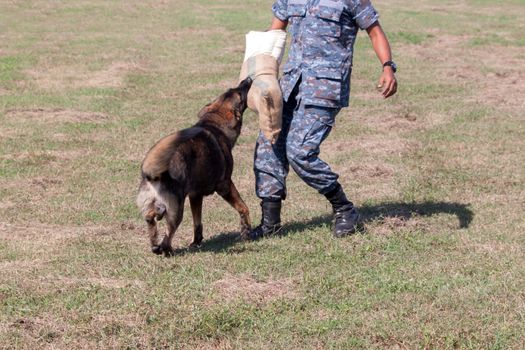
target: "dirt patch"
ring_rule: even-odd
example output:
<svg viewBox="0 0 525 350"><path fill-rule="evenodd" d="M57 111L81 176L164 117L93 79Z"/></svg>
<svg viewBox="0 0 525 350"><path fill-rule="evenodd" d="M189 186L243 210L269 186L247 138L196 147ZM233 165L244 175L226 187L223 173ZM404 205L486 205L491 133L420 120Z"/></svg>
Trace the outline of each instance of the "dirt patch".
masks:
<svg viewBox="0 0 525 350"><path fill-rule="evenodd" d="M379 235L387 235L391 233L396 230L406 227L408 222L408 218L404 217L386 217L379 220L378 225L374 229L375 233Z"/></svg>
<svg viewBox="0 0 525 350"><path fill-rule="evenodd" d="M5 209L9 209L15 207L15 203L14 203L10 201L1 201L0 204L0 210Z"/></svg>
<svg viewBox="0 0 525 350"><path fill-rule="evenodd" d="M225 79L215 83L209 83L201 85L195 90L200 91L216 89L227 90L227 89L235 87L236 81L231 79Z"/></svg>
<svg viewBox="0 0 525 350"><path fill-rule="evenodd" d="M468 43L474 38L468 35L452 36L439 33L436 39L420 45L402 45L401 50L407 55L413 56L420 60L428 61L436 68L437 76L441 81L448 82L452 79L465 87L472 96L470 101L487 106L494 106L519 110L525 109L525 79L524 64L521 47L504 47L505 53L503 55L496 44L490 50L483 46L473 46Z"/></svg>
<svg viewBox="0 0 525 350"><path fill-rule="evenodd" d="M222 279L213 284L213 288L224 300L231 301L239 298L249 302L262 303L267 303L280 298L286 298L290 299L296 297L296 293L294 290L294 282L290 279L258 281L252 276L244 274L242 275L227 275Z"/></svg>
<svg viewBox="0 0 525 350"><path fill-rule="evenodd" d="M387 236L392 234L400 230L411 231L421 229L425 227L425 223L420 216L407 212L400 211L397 215L392 215L376 218L378 219L373 219L370 223L366 224L367 230L369 229L376 235L382 235ZM371 219L369 218L368 220L365 216L365 222Z"/></svg>
<svg viewBox="0 0 525 350"><path fill-rule="evenodd" d="M334 146L337 152L342 153L351 150L359 150L370 156L387 156L400 155L405 152L413 151L419 148L419 144L414 140L404 139L397 135L392 134L387 136L377 137L364 136L350 140L337 142Z"/></svg>
<svg viewBox="0 0 525 350"><path fill-rule="evenodd" d="M189 347L190 348L204 350L231 350L235 348L228 339L216 339L212 341L199 343Z"/></svg>
<svg viewBox="0 0 525 350"><path fill-rule="evenodd" d="M188 40L188 38L195 37L200 38L204 37L219 36L226 36L230 33L224 28L220 27L188 27L186 28L181 28L176 31L166 32L163 36L164 39L179 40ZM202 6L203 10L208 12L209 8ZM191 5L197 7L197 4L193 4Z"/></svg>
<svg viewBox="0 0 525 350"><path fill-rule="evenodd" d="M53 186L62 184L62 180L54 179L49 179L41 177L39 177L31 180L31 184L35 186L37 186L45 190Z"/></svg>
<svg viewBox="0 0 525 350"><path fill-rule="evenodd" d="M431 126L427 121L423 119L418 117L414 112L406 111L400 111L395 114L382 114L373 119L369 118L363 119L363 124L373 128L377 128L383 131L408 131L427 128Z"/></svg>
<svg viewBox="0 0 525 350"><path fill-rule="evenodd" d="M48 262L38 259L34 259L32 260L24 260L6 261L0 262L0 271L7 276L12 272L19 274L20 272L24 271L30 271L36 269L37 267L41 267Z"/></svg>
<svg viewBox="0 0 525 350"><path fill-rule="evenodd" d="M373 178L378 177L383 178L392 176L394 172L392 169L382 165L373 165L363 164L365 165L350 166L347 173L351 173L351 176L356 176L364 178Z"/></svg>
<svg viewBox="0 0 525 350"><path fill-rule="evenodd" d="M503 242L494 240L492 241L480 242L476 242L471 239L467 238L463 238L462 241L463 242L462 249L469 252L474 251L478 253L496 256L507 255L507 256L514 255L522 255L525 253L525 249L521 245L514 243Z"/></svg>
<svg viewBox="0 0 525 350"><path fill-rule="evenodd" d="M405 344L400 340L396 339L396 338L391 336L386 338L382 336L375 336L374 339L374 343L375 343L380 346L379 347L383 349L394 350L407 350L411 348Z"/></svg>
<svg viewBox="0 0 525 350"><path fill-rule="evenodd" d="M3 125L0 129L0 138L4 140L11 139L16 139L14 138L25 136L23 131L22 130L18 130L14 128L10 128Z"/></svg>
<svg viewBox="0 0 525 350"><path fill-rule="evenodd" d="M88 77L88 79L77 83L83 84L87 87L112 87L116 88L124 86L124 80L127 74L134 71L143 71L143 68L138 65L132 63L122 62L117 62L110 65L110 66L103 70L92 73L91 77Z"/></svg>
<svg viewBox="0 0 525 350"><path fill-rule="evenodd" d="M45 123L54 122L99 122L108 119L107 115L100 113L79 111L57 108L34 108L30 109L11 109L6 111L6 118L29 122L41 122Z"/></svg>
<svg viewBox="0 0 525 350"><path fill-rule="evenodd" d="M44 317L24 317L14 320L9 326L20 331L23 338L25 338L29 341L32 342L36 340L45 342L46 343L51 343L60 338L68 327L64 322L51 315L44 315Z"/></svg>
<svg viewBox="0 0 525 350"><path fill-rule="evenodd" d="M491 106L495 106L519 110L525 109L525 99L522 97L525 96L525 74L522 70L510 69L503 67L513 67L513 64L510 60L506 62L500 62L501 67L495 66L494 68L502 71L491 72L480 79L480 84L483 84L483 93L473 98L475 102ZM522 64L521 69L523 69L525 65Z"/></svg>
<svg viewBox="0 0 525 350"><path fill-rule="evenodd" d="M38 328L39 322L36 321L29 318L21 318L14 321L11 325L11 327L21 329L28 331L32 331Z"/></svg>
<svg viewBox="0 0 525 350"><path fill-rule="evenodd" d="M55 244L57 240L62 240L78 236L83 234L94 235L107 231L103 226L64 226L40 224L24 225L18 225L0 222L0 239L11 241L18 241L26 239L29 239L33 242L45 242L49 244Z"/></svg>
<svg viewBox="0 0 525 350"><path fill-rule="evenodd" d="M8 154L1 156L0 159L9 160L19 161L23 161L40 158L46 158L52 160L58 160L56 159L65 160L71 160L79 158L86 155L86 150L68 150L66 151L55 151L33 152L23 152Z"/></svg>
<svg viewBox="0 0 525 350"><path fill-rule="evenodd" d="M119 328L122 326L129 327L138 327L144 323L143 316L142 314L121 313L117 314L113 313L106 314L98 314L93 317L90 322L94 327L101 328L105 328L115 326Z"/></svg>
<svg viewBox="0 0 525 350"><path fill-rule="evenodd" d="M141 72L145 70L142 65L132 62L113 62L101 70L93 71L87 71L85 66L63 66L41 67L37 70L30 70L25 72L33 79L33 81L39 88L47 90L56 90L76 88L120 88L124 86L127 75L134 72Z"/></svg>
<svg viewBox="0 0 525 350"><path fill-rule="evenodd" d="M162 0L158 1L152 1L142 5L150 8L159 9L157 8L163 9L168 8L170 2L167 0Z"/></svg>

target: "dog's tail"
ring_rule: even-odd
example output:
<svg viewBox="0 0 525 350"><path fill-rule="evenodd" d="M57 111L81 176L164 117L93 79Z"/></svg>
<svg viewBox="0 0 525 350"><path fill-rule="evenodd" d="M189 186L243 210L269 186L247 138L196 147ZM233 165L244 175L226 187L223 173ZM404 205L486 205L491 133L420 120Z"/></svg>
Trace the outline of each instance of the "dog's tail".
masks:
<svg viewBox="0 0 525 350"><path fill-rule="evenodd" d="M167 201L163 197L160 192L160 182L151 182L147 179L143 179L141 184L139 188L139 192L137 198L137 205L139 208L144 219L149 223L155 222L155 218L158 221L162 220L167 210Z"/></svg>
<svg viewBox="0 0 525 350"><path fill-rule="evenodd" d="M194 137L203 129L199 127L192 127L169 135L158 141L148 152L142 164L142 177L150 181L154 181L159 179L162 174L168 170L170 162L172 159L177 149L177 145Z"/></svg>

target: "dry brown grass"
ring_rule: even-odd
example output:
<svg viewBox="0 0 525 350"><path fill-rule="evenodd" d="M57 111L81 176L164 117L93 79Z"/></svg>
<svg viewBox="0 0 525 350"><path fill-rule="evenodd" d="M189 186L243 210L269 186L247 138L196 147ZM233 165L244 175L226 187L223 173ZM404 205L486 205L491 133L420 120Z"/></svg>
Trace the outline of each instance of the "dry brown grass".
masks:
<svg viewBox="0 0 525 350"><path fill-rule="evenodd" d="M282 298L292 299L298 295L294 292L294 282L290 279L280 279L278 280L268 279L264 281L257 281L253 276L245 275L228 275L213 284L214 293L218 293L218 300L227 301L243 300L250 303L263 304Z"/></svg>
<svg viewBox="0 0 525 350"><path fill-rule="evenodd" d="M58 66L58 67L49 62L50 67L40 67L24 72L29 76L39 89L52 90L62 90L84 88L120 88L124 86L126 76L131 73L138 73L146 71L141 65L133 62L121 62L115 61L99 70L87 71L86 65Z"/></svg>
<svg viewBox="0 0 525 350"><path fill-rule="evenodd" d="M35 123L58 122L93 122L106 120L108 117L101 113L84 112L80 111L68 110L60 108L53 108L49 109L43 108L38 108L34 109L10 109L5 111L5 116L10 119L11 122L30 122Z"/></svg>

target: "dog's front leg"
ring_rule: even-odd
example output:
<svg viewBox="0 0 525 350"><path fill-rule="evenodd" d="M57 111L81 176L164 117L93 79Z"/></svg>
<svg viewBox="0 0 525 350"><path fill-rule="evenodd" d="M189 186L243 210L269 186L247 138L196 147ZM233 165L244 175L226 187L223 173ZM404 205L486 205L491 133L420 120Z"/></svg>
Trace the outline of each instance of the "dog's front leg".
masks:
<svg viewBox="0 0 525 350"><path fill-rule="evenodd" d="M202 235L203 230L202 221L202 208L203 196L196 196L194 197L190 197L190 204L192 212L193 221L194 227L194 239L190 246L191 248L195 248L199 247L203 239L203 233Z"/></svg>
<svg viewBox="0 0 525 350"><path fill-rule="evenodd" d="M234 184L230 181L226 189L223 193L219 193L229 204L237 210L240 216L240 222L241 230L240 234L242 239L247 239L251 230L251 222L248 208L242 199L239 193Z"/></svg>

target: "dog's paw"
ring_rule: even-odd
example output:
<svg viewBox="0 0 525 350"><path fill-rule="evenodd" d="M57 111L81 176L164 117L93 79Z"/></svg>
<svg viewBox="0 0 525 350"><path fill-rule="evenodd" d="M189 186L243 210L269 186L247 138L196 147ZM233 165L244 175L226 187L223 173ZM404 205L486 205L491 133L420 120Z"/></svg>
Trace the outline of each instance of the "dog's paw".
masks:
<svg viewBox="0 0 525 350"><path fill-rule="evenodd" d="M174 251L172 247L170 245L166 244L161 244L160 249L161 249L161 253L158 254L162 254L166 257L169 257L174 255Z"/></svg>
<svg viewBox="0 0 525 350"><path fill-rule="evenodd" d="M194 242L192 242L189 246L188 248L191 250L197 250L201 248L201 243L199 242L200 243Z"/></svg>
<svg viewBox="0 0 525 350"><path fill-rule="evenodd" d="M164 256L167 257L171 257L175 255L175 254L174 250L170 248L170 249L165 250L164 252Z"/></svg>
<svg viewBox="0 0 525 350"><path fill-rule="evenodd" d="M250 236L251 228L247 227L242 229L239 236L239 240L243 241L247 241L250 240Z"/></svg>
<svg viewBox="0 0 525 350"><path fill-rule="evenodd" d="M161 255L163 252L163 250L161 246L155 245L157 246L152 246L151 249L152 252L157 255Z"/></svg>

